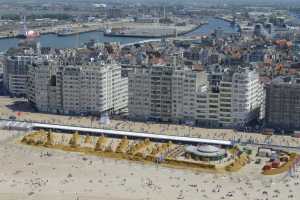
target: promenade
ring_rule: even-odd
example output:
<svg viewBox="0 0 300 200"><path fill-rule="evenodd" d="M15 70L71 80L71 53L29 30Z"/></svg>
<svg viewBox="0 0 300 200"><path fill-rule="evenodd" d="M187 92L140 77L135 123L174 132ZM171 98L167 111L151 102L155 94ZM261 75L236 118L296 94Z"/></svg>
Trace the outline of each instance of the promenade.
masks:
<svg viewBox="0 0 300 200"><path fill-rule="evenodd" d="M110 123L106 124L100 123L100 119L95 117L73 116L60 115L41 113L35 112L27 102L22 99L12 99L8 97L0 97L0 115L2 119L8 119L13 116L19 121L34 122L72 126L78 127L97 128L112 130L126 131L131 132L156 134L178 136L208 139L231 141L235 141L239 143L264 145L262 144L299 148L300 146L300 138L296 138L284 135L274 135L270 136L257 133L245 132L240 132L230 129L212 129L196 127L193 127L185 125L167 124L146 122L138 122L126 120L119 118L110 119Z"/></svg>

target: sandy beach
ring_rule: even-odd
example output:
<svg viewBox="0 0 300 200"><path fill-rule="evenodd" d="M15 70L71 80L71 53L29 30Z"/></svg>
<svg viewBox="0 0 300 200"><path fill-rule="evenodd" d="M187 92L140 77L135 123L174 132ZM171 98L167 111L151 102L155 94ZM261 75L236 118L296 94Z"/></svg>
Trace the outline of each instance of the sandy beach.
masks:
<svg viewBox="0 0 300 200"><path fill-rule="evenodd" d="M300 195L299 174L299 170L294 178L288 177L284 174L273 176L265 176L261 175L261 167L252 163L236 173L217 174L213 174L188 170L167 168L153 164L145 164L122 160L117 160L79 154L50 149L34 147L23 145L17 142L24 133L13 131L0 130L0 135L0 199L10 200L19 199L37 199L54 200L58 199L71 200L77 199L91 200L95 199L112 200L181 199L195 200L198 199L236 199L240 200L249 199L257 200L274 199L295 199Z"/></svg>

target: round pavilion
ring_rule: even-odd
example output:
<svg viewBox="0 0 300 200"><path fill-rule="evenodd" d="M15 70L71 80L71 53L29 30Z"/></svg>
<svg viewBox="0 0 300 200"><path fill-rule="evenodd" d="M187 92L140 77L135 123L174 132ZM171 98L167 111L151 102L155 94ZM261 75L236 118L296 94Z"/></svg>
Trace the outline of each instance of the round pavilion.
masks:
<svg viewBox="0 0 300 200"><path fill-rule="evenodd" d="M209 145L194 146L190 145L185 147L185 153L186 157L190 157L196 160L209 161L214 161L224 159L222 158L226 157L226 150L224 149L219 148L215 146Z"/></svg>

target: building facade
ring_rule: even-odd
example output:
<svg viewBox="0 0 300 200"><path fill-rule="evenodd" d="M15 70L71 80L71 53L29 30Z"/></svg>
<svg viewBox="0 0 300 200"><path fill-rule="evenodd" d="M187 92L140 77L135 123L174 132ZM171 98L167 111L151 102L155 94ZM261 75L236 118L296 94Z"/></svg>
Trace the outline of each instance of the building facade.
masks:
<svg viewBox="0 0 300 200"><path fill-rule="evenodd" d="M196 71L182 67L177 67L161 65L156 65L144 68L138 67L128 74L128 79L129 83L128 88L128 95L129 100L128 105L129 117L134 119L141 120L176 121L174 122L194 121L196 104L196 91L203 81L204 72Z"/></svg>
<svg viewBox="0 0 300 200"><path fill-rule="evenodd" d="M121 66L117 64L95 63L88 63L81 65L58 65L55 63L41 63L43 64L32 65L29 67L28 96L29 101L34 104L39 111L46 112L66 114L91 114L96 115L105 112L118 112L127 108L127 77L122 77L121 70Z"/></svg>
<svg viewBox="0 0 300 200"><path fill-rule="evenodd" d="M245 124L253 119L257 118L262 118L265 116L260 116L261 112L262 105L264 104L264 91L263 86L260 82L258 73L254 70L244 69L240 69L239 71L234 73L232 79L232 113L233 123L242 125Z"/></svg>
<svg viewBox="0 0 300 200"><path fill-rule="evenodd" d="M13 96L25 96L26 94L26 83L28 76L28 65L33 63L35 58L34 56L8 56L10 57L6 57L4 66L3 71L3 85L6 90Z"/></svg>
<svg viewBox="0 0 300 200"><path fill-rule="evenodd" d="M213 65L208 72L208 85L203 87L197 93L197 102L196 119L198 124L213 127L223 127L242 126L254 119L258 119L262 118L261 114L261 110L264 103L264 96L263 85L260 83L258 73L254 70L247 68L231 69L233 68L224 68L218 65Z"/></svg>
<svg viewBox="0 0 300 200"><path fill-rule="evenodd" d="M277 128L289 130L294 129L300 129L300 77L278 77L271 82L271 84L267 85L266 90L266 125L273 128Z"/></svg>
<svg viewBox="0 0 300 200"><path fill-rule="evenodd" d="M128 103L129 117L140 120L157 120L202 125L212 127L222 127L243 126L254 119L258 119L264 99L263 92L263 88L256 71L248 68L224 68L218 65L212 67L208 72L200 71L196 71L191 68L185 67L177 67L159 65L142 68L138 67L129 74L129 101Z"/></svg>
<svg viewBox="0 0 300 200"><path fill-rule="evenodd" d="M152 66L148 68L142 68L136 67L133 71L128 73L128 106L129 116L135 119L146 120L150 119L155 120L170 121L172 117L171 112L172 107L171 100L172 95L171 90L172 87L171 82L173 70L172 67L164 66Z"/></svg>

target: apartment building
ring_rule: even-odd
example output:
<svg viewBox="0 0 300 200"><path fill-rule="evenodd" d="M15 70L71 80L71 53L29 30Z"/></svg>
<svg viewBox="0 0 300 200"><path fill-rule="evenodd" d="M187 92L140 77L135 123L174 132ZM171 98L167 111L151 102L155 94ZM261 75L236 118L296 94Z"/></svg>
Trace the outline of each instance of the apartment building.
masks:
<svg viewBox="0 0 300 200"><path fill-rule="evenodd" d="M48 88L52 86L53 84L52 80L49 79L53 76L50 72L53 66L51 65L47 62L43 63L41 62L39 63L34 63L28 67L28 78L26 84L26 95L28 99L37 109L41 111L46 112L51 109L48 109L49 104L51 104L51 100L49 103L48 97L52 96L52 98L56 99L56 95L52 95L48 94Z"/></svg>
<svg viewBox="0 0 300 200"><path fill-rule="evenodd" d="M263 103L263 88L259 81L259 77L256 71L247 67L243 68L224 67L219 65L212 65L207 72L201 71L196 71L191 68L185 67L157 65L142 68L138 67L129 73L129 86L128 90L129 100L128 104L129 116L134 119L145 120L153 120L170 121L180 123L188 123L208 126L211 127L224 127L241 126L259 117L261 107Z"/></svg>
<svg viewBox="0 0 300 200"><path fill-rule="evenodd" d="M203 72L199 72L185 67L157 65L146 67L136 67L133 71L128 74L128 96L129 100L128 103L129 117L134 119L143 120L149 120L170 121L179 122L194 121L196 101L196 90L202 82L201 77L204 77Z"/></svg>
<svg viewBox="0 0 300 200"><path fill-rule="evenodd" d="M33 62L35 58L34 56L8 56L10 57L6 57L4 66L3 71L3 85L6 90L13 96L25 96L26 94L26 83L28 76L28 65L33 63Z"/></svg>
<svg viewBox="0 0 300 200"><path fill-rule="evenodd" d="M197 92L200 88L206 84L206 73L203 71L198 71L185 67L181 67L175 69L172 75L172 89L171 87L172 95L172 121L183 123L194 123L196 118L197 98Z"/></svg>
<svg viewBox="0 0 300 200"><path fill-rule="evenodd" d="M287 130L300 129L300 77L284 76L286 77L278 77L274 79L271 83L266 86L266 125L273 128L278 128Z"/></svg>
<svg viewBox="0 0 300 200"><path fill-rule="evenodd" d="M206 126L208 126L210 122L209 123L208 117L209 119L209 105L208 90L208 86L207 84L205 85L200 86L196 94L196 107L195 112L196 124ZM214 123L213 121L210 123Z"/></svg>
<svg viewBox="0 0 300 200"><path fill-rule="evenodd" d="M208 86L203 89L197 94L198 112L202 114L197 118L199 124L204 124L207 126L216 127L221 126L225 127L242 126L252 120L260 117L262 106L264 103L264 93L262 84L260 83L258 74L255 70L248 68L243 68L223 67L219 65L214 65L210 67L210 70L208 76Z"/></svg>
<svg viewBox="0 0 300 200"><path fill-rule="evenodd" d="M264 104L264 91L263 86L260 82L258 73L254 70L250 70L248 67L244 69L240 69L233 74L232 81L232 111L233 123L242 125L256 118L258 119L260 117L262 105ZM261 116L262 119L265 116Z"/></svg>
<svg viewBox="0 0 300 200"><path fill-rule="evenodd" d="M126 77L122 77L121 70L121 66L117 64L112 64L96 62L91 62L80 65L60 65L54 62L49 62L29 66L28 94L28 99L39 111L46 112L66 114L91 114L96 115L107 111L112 112L119 112L122 110L127 108L127 93L128 85Z"/></svg>
<svg viewBox="0 0 300 200"><path fill-rule="evenodd" d="M141 67L137 67L132 71L128 73L128 105L129 117L140 120L146 120L150 119L155 120L170 121L172 117L171 112L172 107L171 102L172 95L171 91L172 85L172 78L173 68L168 66L155 65L150 67L145 68Z"/></svg>

